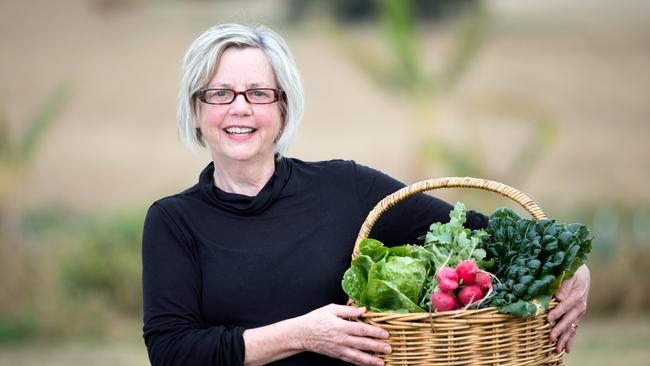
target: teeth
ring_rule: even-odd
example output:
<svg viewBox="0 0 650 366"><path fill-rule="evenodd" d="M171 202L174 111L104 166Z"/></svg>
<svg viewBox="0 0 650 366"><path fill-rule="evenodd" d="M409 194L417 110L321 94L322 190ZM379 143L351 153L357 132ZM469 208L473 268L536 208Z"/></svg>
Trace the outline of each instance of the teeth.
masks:
<svg viewBox="0 0 650 366"><path fill-rule="evenodd" d="M252 128L234 127L230 127L226 129L226 132L232 134L247 134L252 132L255 130Z"/></svg>

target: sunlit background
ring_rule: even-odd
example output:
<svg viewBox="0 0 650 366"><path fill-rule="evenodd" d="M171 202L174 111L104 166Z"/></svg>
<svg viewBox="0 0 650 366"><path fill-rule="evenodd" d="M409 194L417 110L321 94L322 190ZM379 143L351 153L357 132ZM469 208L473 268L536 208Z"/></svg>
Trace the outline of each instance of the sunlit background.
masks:
<svg viewBox="0 0 650 366"><path fill-rule="evenodd" d="M0 5L0 365L144 365L148 363L141 335L140 241L143 217L150 202L193 185L210 156L190 154L179 142L175 125L175 103L181 58L192 40L209 27L220 22L263 23L279 31L288 41L304 78L307 111L290 155L304 160L351 159L381 170L407 183L439 176L474 176L496 180L514 186L535 199L548 215L563 222L584 222L596 235L589 263L593 280L587 317L581 326L567 365L647 365L650 340L650 57L650 2L639 0L512 0L346 1L272 0L268 1L148 0L1 0ZM486 212L511 203L488 192L439 192L446 199L464 201L468 206Z"/></svg>

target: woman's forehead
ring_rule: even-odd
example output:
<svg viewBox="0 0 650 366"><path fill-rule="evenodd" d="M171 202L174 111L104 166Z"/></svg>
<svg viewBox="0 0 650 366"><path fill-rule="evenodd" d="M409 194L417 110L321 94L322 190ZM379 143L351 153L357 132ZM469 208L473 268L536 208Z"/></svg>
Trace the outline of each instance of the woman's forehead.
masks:
<svg viewBox="0 0 650 366"><path fill-rule="evenodd" d="M243 48L237 47L229 47L223 53L218 63L210 84L225 86L235 83L239 84L245 82L247 85L268 86L275 83L275 77L273 69L266 54L260 48L248 47Z"/></svg>

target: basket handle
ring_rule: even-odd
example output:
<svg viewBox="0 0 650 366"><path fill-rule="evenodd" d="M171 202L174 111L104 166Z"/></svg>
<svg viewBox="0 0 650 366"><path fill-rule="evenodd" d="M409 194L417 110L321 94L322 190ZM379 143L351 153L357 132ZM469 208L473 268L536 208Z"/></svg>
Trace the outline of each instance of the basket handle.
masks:
<svg viewBox="0 0 650 366"><path fill-rule="evenodd" d="M498 193L516 202L532 215L535 220L545 219L546 216L539 206L531 199L516 189L501 183L494 181L469 177L447 177L426 180L415 183L405 187L387 196L378 203L371 211L362 225L354 246L352 257L354 260L358 255L358 248L361 241L367 238L370 233L372 228L381 215L389 209L401 201L414 195L425 191L446 188L472 188L481 189Z"/></svg>

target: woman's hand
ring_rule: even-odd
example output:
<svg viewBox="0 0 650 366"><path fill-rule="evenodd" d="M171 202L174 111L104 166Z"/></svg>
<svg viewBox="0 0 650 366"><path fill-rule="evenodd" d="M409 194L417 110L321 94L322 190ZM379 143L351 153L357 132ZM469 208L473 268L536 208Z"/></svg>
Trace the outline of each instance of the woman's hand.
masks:
<svg viewBox="0 0 650 366"><path fill-rule="evenodd" d="M377 327L362 323L345 320L360 316L365 312L365 308L331 304L315 310L298 318L304 327L302 344L305 350L319 353L358 365L384 365L383 360L366 352L390 353L390 346L378 339L387 339L389 335L387 331Z"/></svg>
<svg viewBox="0 0 650 366"><path fill-rule="evenodd" d="M553 322L559 319L559 321L553 328L550 334L551 340L557 341L557 352L559 353L563 350L569 352L581 318L585 314L587 307L587 301L590 284L590 273L586 265L581 265L571 278L563 282L556 296L560 303L548 314L548 321Z"/></svg>

